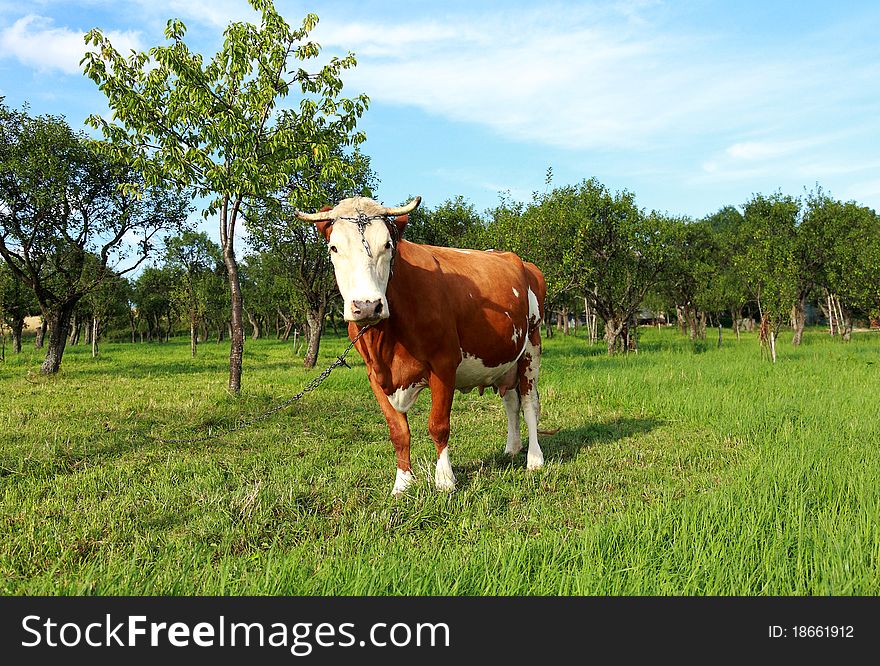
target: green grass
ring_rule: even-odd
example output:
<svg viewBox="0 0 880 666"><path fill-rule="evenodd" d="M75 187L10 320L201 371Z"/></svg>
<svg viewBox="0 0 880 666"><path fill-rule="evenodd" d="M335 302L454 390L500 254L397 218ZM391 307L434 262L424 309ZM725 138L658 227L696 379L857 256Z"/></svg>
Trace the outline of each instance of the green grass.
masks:
<svg viewBox="0 0 880 666"><path fill-rule="evenodd" d="M561 430L541 440L547 467L527 473L524 452L511 462L503 456L506 422L498 396L457 395L453 410L451 460L460 485L453 495L432 488L434 449L427 434L427 391L410 414L417 482L403 498L391 499L395 464L384 421L369 389L361 359L335 372L319 390L266 421L217 441L194 444L163 444L146 436L186 437L257 414L296 392L318 372L303 370L287 344L271 341L247 342L242 396L226 394L228 347L207 343L192 360L185 340L159 345L106 344L95 360L84 346L68 348L59 377L47 379L34 375L41 359L32 348L0 365L0 594L170 594L733 595L874 595L880 592L880 375L880 335L863 333L847 345L811 330L798 350L781 340L778 364L762 362L754 336L715 344L687 342L674 331L645 329L640 354L611 358L579 339L546 340L541 379L543 427ZM342 350L345 340L329 337L322 346L321 367Z"/></svg>

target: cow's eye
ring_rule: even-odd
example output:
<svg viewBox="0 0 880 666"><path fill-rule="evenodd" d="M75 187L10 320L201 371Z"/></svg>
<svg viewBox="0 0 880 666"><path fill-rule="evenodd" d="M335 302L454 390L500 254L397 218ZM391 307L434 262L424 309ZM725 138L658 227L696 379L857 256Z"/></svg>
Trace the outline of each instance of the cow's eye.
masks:
<svg viewBox="0 0 880 666"><path fill-rule="evenodd" d="M384 247L387 250L392 248L392 243L389 239L389 241L387 241Z"/></svg>
<svg viewBox="0 0 880 666"><path fill-rule="evenodd" d="M335 253L339 251L335 245L331 245L330 247L330 251Z"/></svg>

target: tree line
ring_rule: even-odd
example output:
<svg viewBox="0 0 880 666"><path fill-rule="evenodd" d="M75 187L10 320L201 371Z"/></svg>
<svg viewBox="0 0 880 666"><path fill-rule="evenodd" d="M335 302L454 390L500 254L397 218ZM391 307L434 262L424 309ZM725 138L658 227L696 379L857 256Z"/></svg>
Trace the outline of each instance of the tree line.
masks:
<svg viewBox="0 0 880 666"><path fill-rule="evenodd" d="M57 373L66 344L84 333L96 352L101 333L126 320L132 339L165 340L181 325L188 327L193 355L210 333L230 340L230 391L240 391L246 319L255 337L274 325L279 336L303 330L306 367L315 365L323 327L336 325L336 288L325 244L312 225L297 221L294 210L313 210L353 195L375 196L379 180L359 146L365 140L356 123L368 106L368 97L342 98L342 72L355 65L355 56L335 57L309 73L304 66L321 52L308 36L319 18L309 13L298 30L290 27L269 0L251 0L261 24L229 23L222 47L210 60L188 50L181 21L168 21L165 44L123 57L98 29L88 32L84 71L107 97L112 117L91 116L86 122L103 136L99 141L71 128L63 118L0 107L0 315L18 351L25 315L39 313L43 323L37 341L47 347L42 373ZM405 237L413 242L514 251L543 269L548 283L548 310L565 321L582 307L593 340L601 322L609 354L637 345L637 320L642 309L674 313L683 329L694 339L728 318L735 331L754 319L774 361L779 330L790 321L798 344L808 303L825 311L833 330L848 340L855 319L877 317L880 306L880 236L876 212L854 202L838 202L819 187L801 197L756 194L739 208L730 205L699 221L640 208L631 191L614 192L595 179L551 189L552 171L547 171L547 190L522 203L503 195L497 206L481 214L462 196L413 212ZM219 222L219 244L194 229L188 219L198 203L203 216ZM247 226L251 251L240 259L234 245L239 226ZM297 104L280 104L293 95Z"/></svg>

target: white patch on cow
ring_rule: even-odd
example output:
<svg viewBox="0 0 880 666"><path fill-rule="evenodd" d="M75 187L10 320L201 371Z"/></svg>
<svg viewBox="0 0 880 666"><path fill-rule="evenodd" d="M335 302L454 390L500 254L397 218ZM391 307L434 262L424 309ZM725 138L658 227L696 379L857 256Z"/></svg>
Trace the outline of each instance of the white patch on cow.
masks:
<svg viewBox="0 0 880 666"><path fill-rule="evenodd" d="M540 322L540 309L537 298L530 287L527 294L529 310L529 323L534 325Z"/></svg>
<svg viewBox="0 0 880 666"><path fill-rule="evenodd" d="M456 480L449 460L448 449L447 445L441 452L437 459L435 475L435 485L438 491L451 491L455 489Z"/></svg>
<svg viewBox="0 0 880 666"><path fill-rule="evenodd" d="M462 352L462 359L456 371L456 389L466 392L480 386L493 386L515 365L518 359L492 367L488 367L478 357Z"/></svg>
<svg viewBox="0 0 880 666"><path fill-rule="evenodd" d="M459 253L466 254L471 254L471 251L462 249L452 248L455 251Z"/></svg>
<svg viewBox="0 0 880 666"><path fill-rule="evenodd" d="M505 314L508 318L512 320L511 314L509 312L505 312Z"/></svg>
<svg viewBox="0 0 880 666"><path fill-rule="evenodd" d="M516 288L512 288L513 294L518 298L520 294L518 290Z"/></svg>
<svg viewBox="0 0 880 666"><path fill-rule="evenodd" d="M423 382L417 382L405 388L399 388L392 394L388 396L389 401L396 411L403 413L407 413L412 407L421 391L427 385Z"/></svg>
<svg viewBox="0 0 880 666"><path fill-rule="evenodd" d="M520 400L518 390L508 390L504 395L502 399L505 407L508 423L508 430L507 441L504 453L512 457L516 456L522 448L522 443L520 429Z"/></svg>
<svg viewBox="0 0 880 666"><path fill-rule="evenodd" d="M519 328L514 327L512 337L512 342L514 342L514 344L518 344L519 341L523 333L522 329L517 329Z"/></svg>
<svg viewBox="0 0 880 666"><path fill-rule="evenodd" d="M411 484L413 480L413 476L411 471L404 471L398 468L397 471L395 483L392 490L392 496L398 496L404 493Z"/></svg>

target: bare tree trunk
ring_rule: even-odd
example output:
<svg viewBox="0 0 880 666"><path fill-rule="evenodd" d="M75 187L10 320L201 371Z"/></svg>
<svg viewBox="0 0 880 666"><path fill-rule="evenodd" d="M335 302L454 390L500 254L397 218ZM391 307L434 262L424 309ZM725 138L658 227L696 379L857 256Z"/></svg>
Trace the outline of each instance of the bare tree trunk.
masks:
<svg viewBox="0 0 880 666"><path fill-rule="evenodd" d="M259 323L257 319L251 312L245 309L245 313L252 327L252 340L256 340L260 338L261 332Z"/></svg>
<svg viewBox="0 0 880 666"><path fill-rule="evenodd" d="M196 321L195 317L190 317L190 331L191 353L191 357L196 357L197 353L197 342Z"/></svg>
<svg viewBox="0 0 880 666"><path fill-rule="evenodd" d="M229 198L225 198L222 207L220 218L220 233L224 262L226 267L231 300L229 391L236 394L240 393L241 387L244 341L243 312L243 303L237 261L235 256L234 247L235 226L237 219L241 199L230 202ZM228 209L232 202L232 210Z"/></svg>
<svg viewBox="0 0 880 666"><path fill-rule="evenodd" d="M570 335L569 309L570 308L564 306L561 311L562 320L563 322L563 335L567 337Z"/></svg>
<svg viewBox="0 0 880 666"><path fill-rule="evenodd" d="M721 319L721 315L717 315L718 340L717 345L719 348L722 346L723 338L723 331Z"/></svg>
<svg viewBox="0 0 880 666"><path fill-rule="evenodd" d="M771 357L773 363L775 363L777 358L776 353L776 344L777 332L774 330L770 330L769 335L769 341Z"/></svg>
<svg viewBox="0 0 880 666"><path fill-rule="evenodd" d="M22 339L24 324L24 318L18 318L13 321L11 328L12 346L13 353L18 354L22 352Z"/></svg>
<svg viewBox="0 0 880 666"><path fill-rule="evenodd" d="M794 330L794 334L792 343L795 347L801 344L805 326L806 316L805 310L806 306L806 296L802 293L798 298L792 310L792 322Z"/></svg>
<svg viewBox="0 0 880 666"><path fill-rule="evenodd" d="M47 323L45 317L41 316L40 321L40 325L37 330L35 339L34 344L35 349L42 349L43 345L44 338L47 331Z"/></svg>
<svg viewBox="0 0 880 666"><path fill-rule="evenodd" d="M323 307L320 307L316 310L309 309L307 312L308 330L308 345L303 364L305 368L312 368L316 365L319 351L321 336L322 323L325 312Z"/></svg>
<svg viewBox="0 0 880 666"><path fill-rule="evenodd" d="M46 356L40 370L41 374L56 374L60 368L70 329L71 320L76 302L62 304L57 310L51 311L46 314L49 336Z"/></svg>
<svg viewBox="0 0 880 666"><path fill-rule="evenodd" d="M98 343L99 321L98 317L93 316L91 323L91 349L93 358L97 357L98 353Z"/></svg>
<svg viewBox="0 0 880 666"><path fill-rule="evenodd" d="M621 334L624 328L624 324L618 320L613 318L605 321L605 339L607 347L607 351L609 355L613 355L616 351Z"/></svg>

